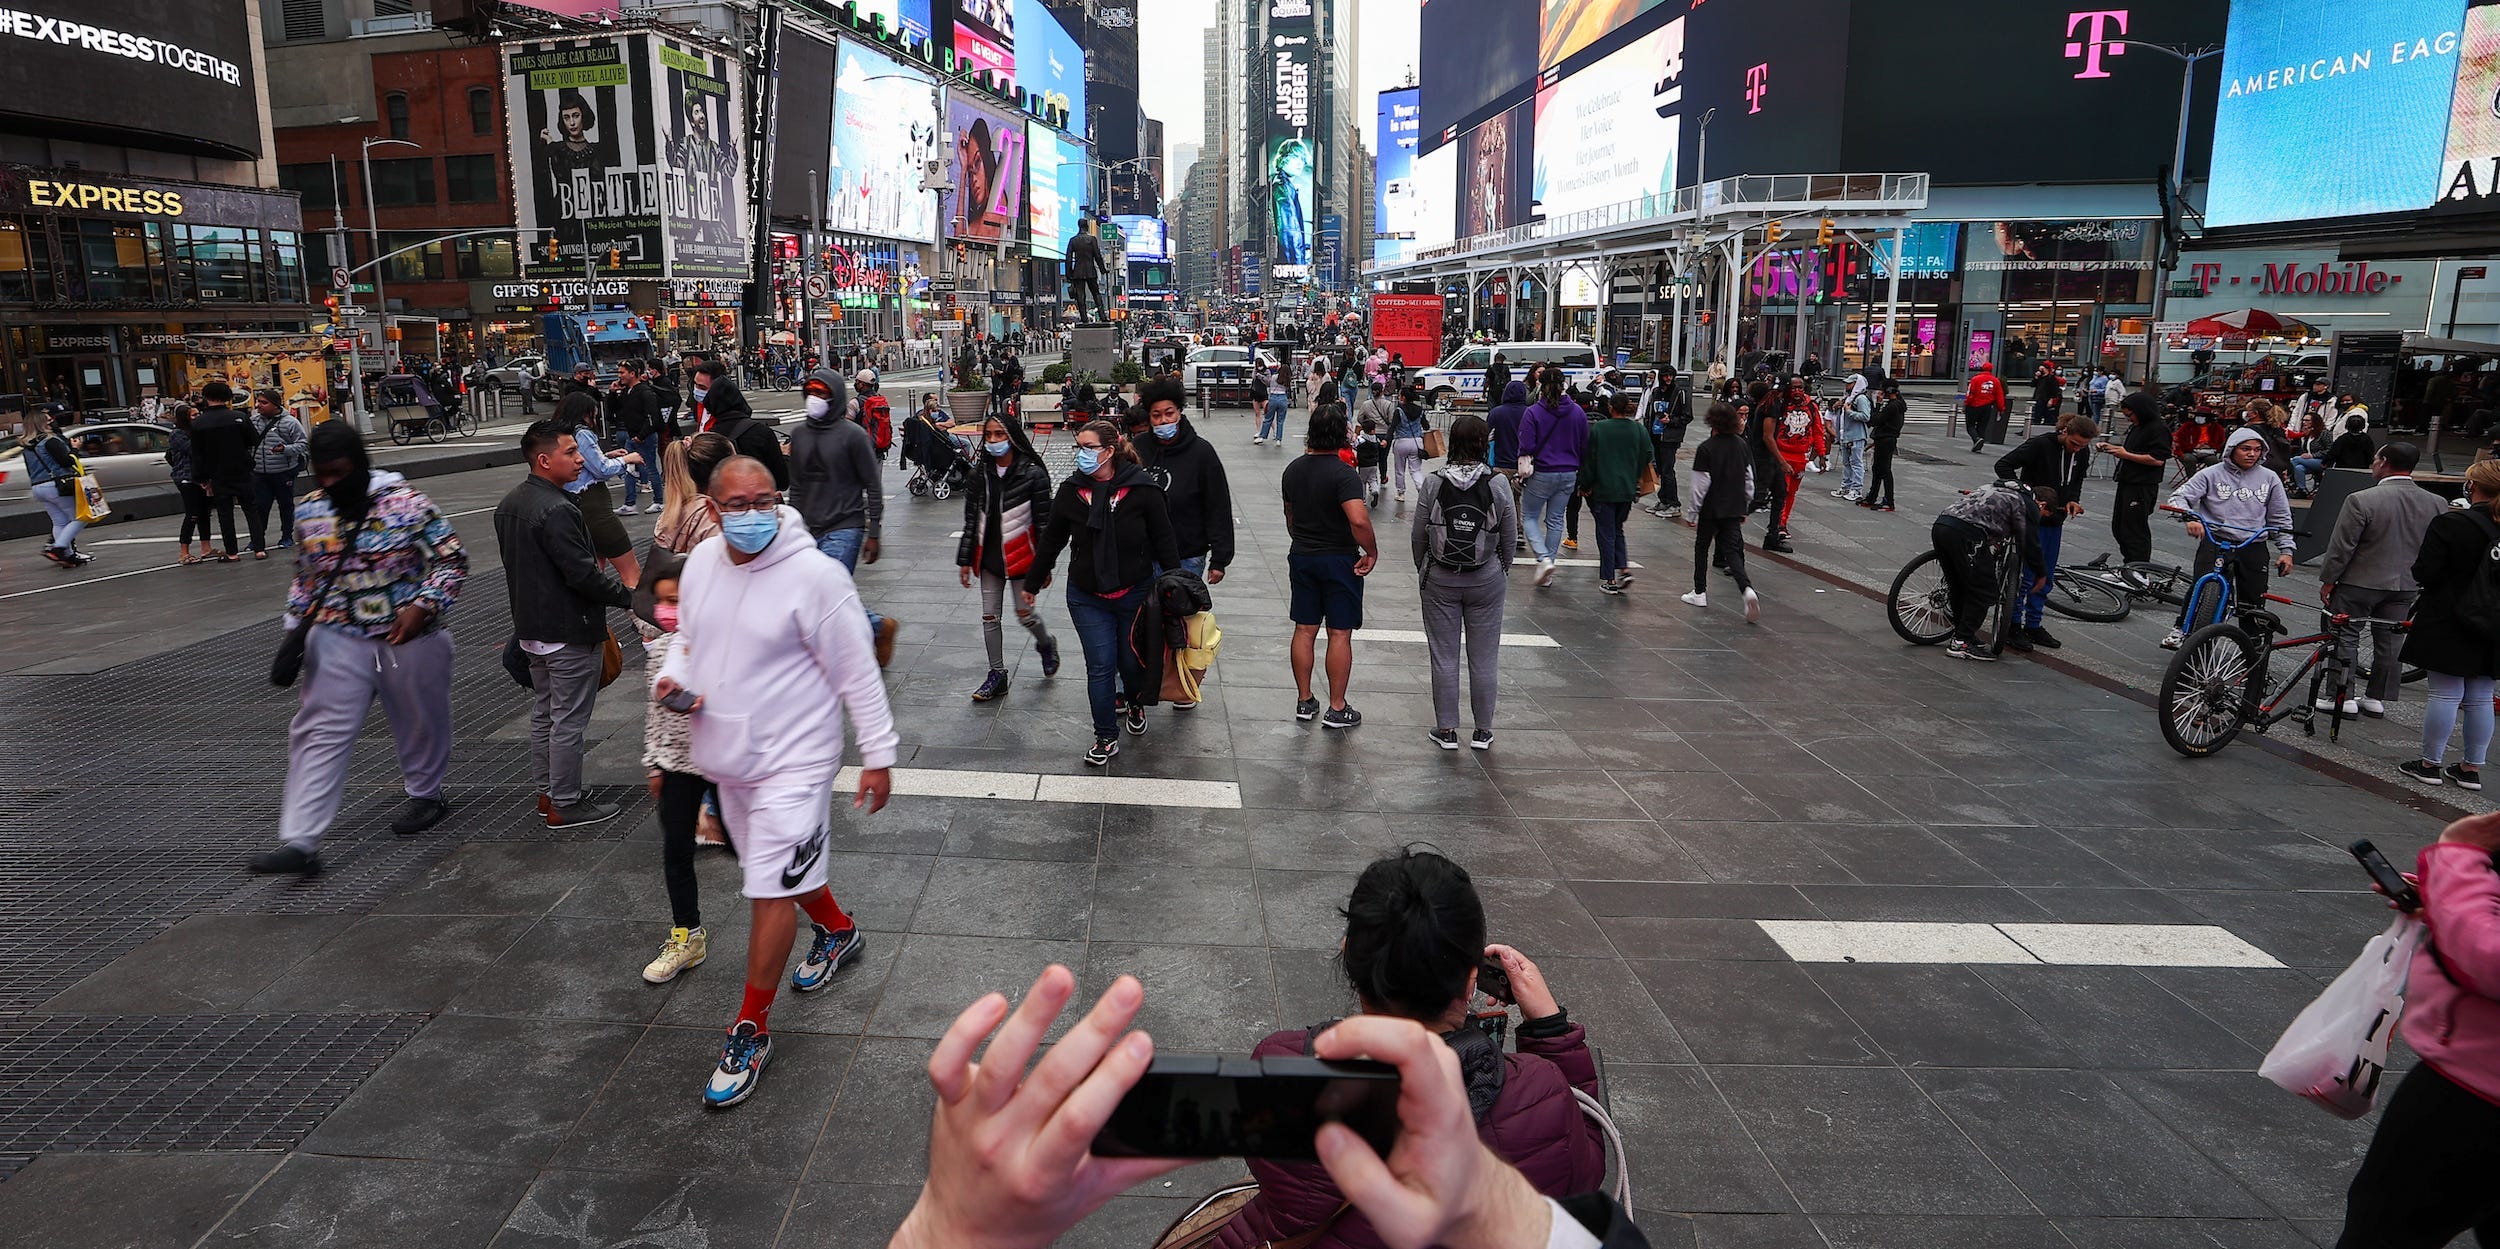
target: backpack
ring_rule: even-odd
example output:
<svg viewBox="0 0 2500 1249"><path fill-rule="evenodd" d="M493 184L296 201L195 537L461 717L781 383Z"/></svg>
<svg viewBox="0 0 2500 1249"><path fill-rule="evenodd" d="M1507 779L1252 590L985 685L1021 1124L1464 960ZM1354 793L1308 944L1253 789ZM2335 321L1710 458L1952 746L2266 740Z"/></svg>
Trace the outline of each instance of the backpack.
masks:
<svg viewBox="0 0 2500 1249"><path fill-rule="evenodd" d="M881 394L869 394L861 400L861 420L871 434L877 451L881 455L892 447L894 436L894 428L890 412L890 402Z"/></svg>
<svg viewBox="0 0 2500 1249"><path fill-rule="evenodd" d="M2500 525L2478 509L2466 512L2473 518L2490 544L2484 563L2475 570L2457 598L2454 609L2456 616L2469 628L2488 641L2500 644Z"/></svg>
<svg viewBox="0 0 2500 1249"><path fill-rule="evenodd" d="M1493 474L1487 471L1473 485L1461 491L1444 475L1426 524L1431 537L1427 544L1434 565L1454 571L1469 571L1482 567L1488 561L1490 548L1497 538L1492 532L1496 517L1492 499Z"/></svg>

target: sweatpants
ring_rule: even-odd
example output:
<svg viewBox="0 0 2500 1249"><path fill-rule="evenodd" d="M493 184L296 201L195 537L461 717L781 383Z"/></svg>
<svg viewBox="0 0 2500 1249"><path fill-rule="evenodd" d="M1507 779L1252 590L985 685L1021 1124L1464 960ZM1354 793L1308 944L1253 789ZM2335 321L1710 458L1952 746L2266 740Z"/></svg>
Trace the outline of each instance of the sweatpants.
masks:
<svg viewBox="0 0 2500 1249"><path fill-rule="evenodd" d="M1655 498L1655 506L1662 509L1681 506L1675 463L1680 451L1680 442L1671 443L1653 438L1654 460L1659 479L1659 485Z"/></svg>
<svg viewBox="0 0 2500 1249"><path fill-rule="evenodd" d="M447 770L452 734L451 700L453 643L449 630L440 629L396 646L336 628L315 625L308 633L300 704L289 728L289 763L278 830L282 841L308 853L316 852L341 803L354 743L375 699L379 699L396 745L406 794L413 798L438 798Z"/></svg>
<svg viewBox="0 0 2500 1249"><path fill-rule="evenodd" d="M2337 628L2338 657L2348 673L2358 675L2358 645L2364 620L2401 621L2408 619L2418 592L2385 590L2339 583L2327 603L2329 612L2351 615L2355 621ZM2375 624L2367 626L2371 639L2371 677L2362 695L2391 705L2398 701L2402 669L2400 655L2404 640L2393 625Z"/></svg>
<svg viewBox="0 0 2500 1249"><path fill-rule="evenodd" d="M1002 611L1011 587L1005 578L984 569L977 574L981 595L982 632L990 667L993 671L1005 671ZM1030 633L1037 645L1053 646L1054 640L1036 609L1024 607L1018 598L1015 610L1019 623Z"/></svg>
<svg viewBox="0 0 2500 1249"><path fill-rule="evenodd" d="M2418 1064L2404 1076L2388 1099L2366 1155L2348 1190L2346 1221L2336 1249L2439 1249L2471 1228L2482 1246L2500 1246L2500 1187L2492 1179L2500 1170L2500 1106L2481 1098L2425 1064Z"/></svg>
<svg viewBox="0 0 2500 1249"><path fill-rule="evenodd" d="M1405 498L1411 485L1419 483L1421 478L1422 442L1420 438L1399 438L1390 444L1392 488L1396 497L1401 500Z"/></svg>
<svg viewBox="0 0 2500 1249"><path fill-rule="evenodd" d="M2111 522L2111 532L2123 562L2149 561L2152 556L2150 518L2159 501L2159 481L2138 483L2122 481L2117 484Z"/></svg>
<svg viewBox="0 0 2500 1249"><path fill-rule="evenodd" d="M1715 545L1720 560L1741 591L1751 588L1744 561L1742 517L1702 518L1697 521L1693 564L1695 593L1706 593L1708 574L1712 566L1712 552Z"/></svg>
<svg viewBox="0 0 2500 1249"><path fill-rule="evenodd" d="M1987 532L1974 525L1949 516L1936 520L1930 532L1947 585L1952 594L1953 620L1951 636L1967 643L1975 640L1991 609L1995 607L1999 572Z"/></svg>
<svg viewBox="0 0 2500 1249"><path fill-rule="evenodd" d="M1872 468L1866 488L1866 500L1881 506L1892 506L1895 501L1892 467L1896 446L1893 442L1876 441L1872 445Z"/></svg>
<svg viewBox="0 0 2500 1249"><path fill-rule="evenodd" d="M1472 728L1488 732L1492 729L1497 696L1499 638L1504 615L1507 584L1503 565L1495 561L1473 570L1457 571L1426 564L1420 583L1421 609L1428 650L1437 729L1454 730L1458 727L1459 666L1463 648L1467 668Z"/></svg>
<svg viewBox="0 0 2500 1249"><path fill-rule="evenodd" d="M569 806L581 801L583 742L599 688L601 647L566 643L551 654L527 654L533 682L531 720L531 755L533 781L556 807Z"/></svg>

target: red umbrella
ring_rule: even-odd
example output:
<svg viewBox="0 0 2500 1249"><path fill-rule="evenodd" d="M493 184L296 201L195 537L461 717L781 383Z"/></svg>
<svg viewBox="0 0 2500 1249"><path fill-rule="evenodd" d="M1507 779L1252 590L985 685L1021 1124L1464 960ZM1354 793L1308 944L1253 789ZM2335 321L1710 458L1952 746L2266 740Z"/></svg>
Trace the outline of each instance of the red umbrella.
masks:
<svg viewBox="0 0 2500 1249"><path fill-rule="evenodd" d="M2189 322L2184 332L2187 336L2243 339L2309 333L2312 328L2296 319L2282 317L2261 309L2249 308L2197 318Z"/></svg>

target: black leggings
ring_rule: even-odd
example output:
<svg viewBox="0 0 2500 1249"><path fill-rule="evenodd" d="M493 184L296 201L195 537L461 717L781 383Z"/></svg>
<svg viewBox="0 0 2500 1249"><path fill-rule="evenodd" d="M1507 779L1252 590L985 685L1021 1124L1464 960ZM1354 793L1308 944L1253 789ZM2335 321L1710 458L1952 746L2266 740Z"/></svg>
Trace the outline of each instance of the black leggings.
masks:
<svg viewBox="0 0 2500 1249"><path fill-rule="evenodd" d="M2364 1160L2348 1191L2346 1222L2337 1249L2437 1249L2471 1228L2485 1249L2500 1249L2500 1149L2500 1108L2456 1084L2424 1063L2407 1073L2389 1099Z"/></svg>
<svg viewBox="0 0 2500 1249"><path fill-rule="evenodd" d="M697 827L704 798L713 787L707 778L697 774L662 770L659 809L662 832L662 866L675 926L691 929L701 927L697 878L694 866Z"/></svg>
<svg viewBox="0 0 2500 1249"><path fill-rule="evenodd" d="M209 535L208 508L207 498L200 486L192 482L178 482L177 487L184 504L184 513L178 541L187 546L196 535L205 548Z"/></svg>
<svg viewBox="0 0 2500 1249"><path fill-rule="evenodd" d="M201 536L204 543L208 540L207 517L212 510L218 521L225 553L230 556L238 553L235 520L235 508L237 503L248 499L252 488L248 480L241 483L220 483L203 489L212 490L204 502L201 520Z"/></svg>
<svg viewBox="0 0 2500 1249"><path fill-rule="evenodd" d="M1585 501L1584 497L1575 488L1570 495L1567 507L1567 539L1576 543L1579 536L1579 524Z"/></svg>
<svg viewBox="0 0 2500 1249"><path fill-rule="evenodd" d="M1896 447L1892 443L1878 442L1873 444L1873 461L1866 494L1867 502L1880 506L1891 506L1895 502L1892 466Z"/></svg>
<svg viewBox="0 0 2500 1249"><path fill-rule="evenodd" d="M1744 561L1742 517L1704 518L1697 522L1694 553L1694 580L1696 593L1706 593L1714 542L1730 576L1741 590L1751 589Z"/></svg>

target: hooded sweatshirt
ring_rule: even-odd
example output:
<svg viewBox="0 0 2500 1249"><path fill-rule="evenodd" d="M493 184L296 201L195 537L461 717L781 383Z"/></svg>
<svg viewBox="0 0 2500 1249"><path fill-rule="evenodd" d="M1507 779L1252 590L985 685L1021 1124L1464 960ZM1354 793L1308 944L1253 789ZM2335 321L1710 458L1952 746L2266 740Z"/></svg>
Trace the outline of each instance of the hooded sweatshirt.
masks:
<svg viewBox="0 0 2500 1249"><path fill-rule="evenodd" d="M1520 455L1530 457L1538 473L1575 473L1580 468L1588 437L1590 422L1585 410L1567 395L1563 395L1551 406L1542 398L1528 408L1521 422L1519 434Z"/></svg>
<svg viewBox="0 0 2500 1249"><path fill-rule="evenodd" d="M833 531L864 528L871 539L881 536L883 494L879 458L867 430L844 414L843 386L837 373L821 368L810 377L811 387L825 389L825 395L810 395L804 424L791 435L789 459L794 498L809 533L818 537Z"/></svg>
<svg viewBox="0 0 2500 1249"><path fill-rule="evenodd" d="M1849 381L1849 388L1840 412L1839 441L1846 443L1866 441L1869 437L1873 409L1865 378L1859 374L1851 374Z"/></svg>
<svg viewBox="0 0 2500 1249"><path fill-rule="evenodd" d="M1490 463L1505 469L1515 464L1521 452L1519 442L1520 427L1528 408L1527 387L1523 381L1510 381L1503 387L1499 403L1486 414L1492 438L1493 453Z"/></svg>
<svg viewBox="0 0 2500 1249"><path fill-rule="evenodd" d="M2292 552L2296 545L2288 496L2278 475L2262 463L2243 471L2233 462L2232 450L2246 442L2266 443L2255 429L2242 428L2229 435L2222 460L2197 472L2171 494L2167 503L2199 513L2207 522L2224 527L2232 539L2249 536L2268 526L2276 528L2272 541L2282 552Z"/></svg>
<svg viewBox="0 0 2500 1249"><path fill-rule="evenodd" d="M775 539L745 565L734 564L724 539L705 540L688 558L679 583L681 625L661 673L704 699L692 718L688 756L696 771L720 784L827 783L843 764L845 713L859 734L861 766L874 770L894 765L898 742L863 608L848 570L817 550L798 511L784 505Z"/></svg>
<svg viewBox="0 0 2500 1249"><path fill-rule="evenodd" d="M1170 440L1161 439L1152 432L1131 440L1149 480L1163 490L1168 517L1183 559L1206 554L1209 569L1227 568L1234 557L1234 521L1227 474L1213 445L1197 433L1188 418L1183 417Z"/></svg>
<svg viewBox="0 0 2500 1249"><path fill-rule="evenodd" d="M2442 841L2423 848L2417 856L2417 871L2432 937L2415 952L2406 989L2400 1034L2428 1066L2487 1101L2500 1103L2500 877L2491 854L2468 844Z"/></svg>

